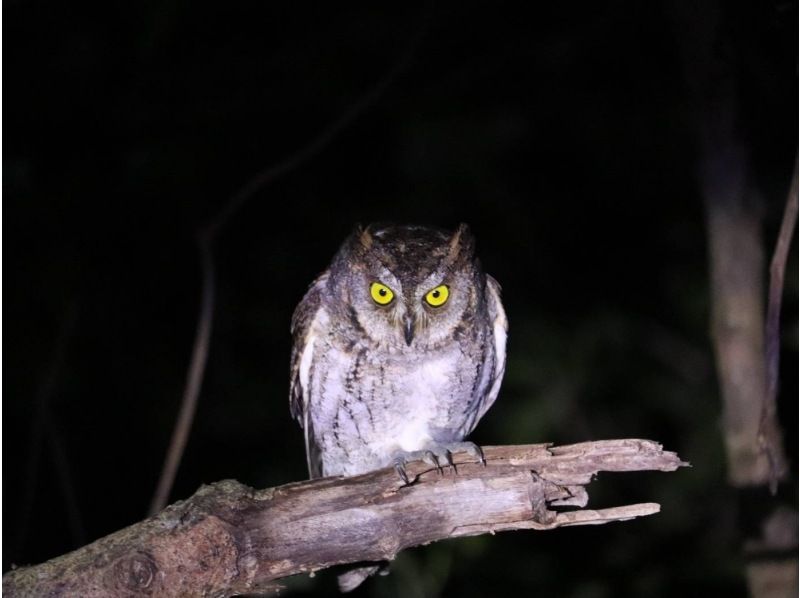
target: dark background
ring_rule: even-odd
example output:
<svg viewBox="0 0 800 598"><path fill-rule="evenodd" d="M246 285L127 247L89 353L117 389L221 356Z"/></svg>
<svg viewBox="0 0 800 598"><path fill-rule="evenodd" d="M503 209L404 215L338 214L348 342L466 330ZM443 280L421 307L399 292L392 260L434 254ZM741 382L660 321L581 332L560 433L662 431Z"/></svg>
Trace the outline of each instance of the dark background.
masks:
<svg viewBox="0 0 800 598"><path fill-rule="evenodd" d="M316 156L261 190L225 225L216 241L217 300L210 358L196 419L171 499L186 498L202 484L230 477L260 488L298 480L306 475L301 431L288 415L289 322L293 308L355 224L383 220L452 226L470 222L484 267L502 283L510 325L508 369L500 398L472 436L479 443L567 442L626 437L656 438L694 465L674 474L603 475L592 487L592 507L657 500L662 514L630 523L538 533L520 532L445 542L403 553L389 577L369 581L359 593L377 596L471 596L529 594L590 598L610 596L745 595L738 494L726 485L718 393L709 338L709 300L704 210L697 177L697 154L672 3L656 2L561 3L523 12L518 4L344 7L335 3L192 3L176 1L91 4L10 1L4 4L4 142L3 567L45 560L145 517L180 402L199 304L200 277L194 235L249 178L302 147L358 100L396 64L422 28L422 37L385 92ZM797 146L797 6L796 2L724 3L723 22L741 101L741 122L763 199L767 252L775 241ZM780 405L793 474L780 496L796 505L797 425L797 243L790 258L784 303L783 380ZM292 582L299 592L334 593L333 574Z"/></svg>

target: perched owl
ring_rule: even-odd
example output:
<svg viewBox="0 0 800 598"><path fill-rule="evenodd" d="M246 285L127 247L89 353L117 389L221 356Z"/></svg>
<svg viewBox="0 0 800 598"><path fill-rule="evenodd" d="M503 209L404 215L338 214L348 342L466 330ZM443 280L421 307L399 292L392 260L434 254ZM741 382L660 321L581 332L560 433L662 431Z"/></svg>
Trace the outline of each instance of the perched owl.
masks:
<svg viewBox="0 0 800 598"><path fill-rule="evenodd" d="M292 321L293 347L291 361L290 410L304 430L310 476L354 475L393 464L406 482L405 463L420 458L441 466L450 462L450 451L467 449L482 458L475 444L463 442L498 396L504 371L507 323L497 282L484 273L474 252L474 239L465 224L452 233L421 226L393 226L357 229L342 245L328 269L315 280L296 309ZM343 590L351 582L339 578Z"/></svg>

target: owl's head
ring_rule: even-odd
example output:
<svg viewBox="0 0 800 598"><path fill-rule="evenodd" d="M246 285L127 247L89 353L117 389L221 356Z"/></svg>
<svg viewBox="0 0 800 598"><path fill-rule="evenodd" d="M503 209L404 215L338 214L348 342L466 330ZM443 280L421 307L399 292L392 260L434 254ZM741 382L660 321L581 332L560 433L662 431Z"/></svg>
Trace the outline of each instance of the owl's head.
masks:
<svg viewBox="0 0 800 598"><path fill-rule="evenodd" d="M328 282L332 307L376 344L402 350L408 347L433 347L451 340L457 335L468 333L471 322L482 305L486 278L474 253L474 240L467 226L462 224L453 232L420 226L378 226L358 227L343 245L332 263Z"/></svg>

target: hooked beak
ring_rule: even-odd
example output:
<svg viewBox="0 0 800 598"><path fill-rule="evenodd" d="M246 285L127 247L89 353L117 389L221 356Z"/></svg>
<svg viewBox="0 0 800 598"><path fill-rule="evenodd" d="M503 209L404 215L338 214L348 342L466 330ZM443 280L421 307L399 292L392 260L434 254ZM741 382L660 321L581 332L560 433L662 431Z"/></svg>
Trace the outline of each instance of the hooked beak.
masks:
<svg viewBox="0 0 800 598"><path fill-rule="evenodd" d="M414 337L415 321L414 317L410 314L406 314L403 318L403 328L404 336L406 343L410 346Z"/></svg>

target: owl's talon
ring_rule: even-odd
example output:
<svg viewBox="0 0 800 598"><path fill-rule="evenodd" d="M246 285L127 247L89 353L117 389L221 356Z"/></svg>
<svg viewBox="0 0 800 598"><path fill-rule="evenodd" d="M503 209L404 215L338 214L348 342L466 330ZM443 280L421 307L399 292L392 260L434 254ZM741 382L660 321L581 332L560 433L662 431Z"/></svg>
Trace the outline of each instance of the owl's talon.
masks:
<svg viewBox="0 0 800 598"><path fill-rule="evenodd" d="M442 447L442 450L438 454L439 459L444 461L447 467L452 469L454 473L458 473L455 463L453 462L452 453L448 448Z"/></svg>
<svg viewBox="0 0 800 598"><path fill-rule="evenodd" d="M474 448L477 453L477 457L480 463L486 468L487 464L484 453L481 447L476 444L473 444Z"/></svg>
<svg viewBox="0 0 800 598"><path fill-rule="evenodd" d="M482 449L474 443L467 441L456 442L439 444L431 444L425 449L414 451L400 451L395 454L394 461L395 469L405 485L409 485L411 482L405 469L405 465L416 460L421 460L437 469L440 475L444 475L444 469L443 465L452 468L455 474L459 474L452 456L454 452L464 452L471 456L482 465L486 467L486 460Z"/></svg>
<svg viewBox="0 0 800 598"><path fill-rule="evenodd" d="M470 441L463 441L446 444L446 449L449 453L462 451L471 456L483 466L487 465L484 453L480 446ZM452 458L451 456L449 464L455 468L455 464L452 462Z"/></svg>
<svg viewBox="0 0 800 598"><path fill-rule="evenodd" d="M435 467L440 475L443 475L443 469L441 465L437 454L430 450L424 450L423 453L423 461L428 464Z"/></svg>
<svg viewBox="0 0 800 598"><path fill-rule="evenodd" d="M396 460L394 466L396 472L401 479L404 483L405 486L410 485L410 481L407 474L405 470L405 463L401 460Z"/></svg>
<svg viewBox="0 0 800 598"><path fill-rule="evenodd" d="M447 465L452 468L455 469L455 465L452 458L452 454L450 450L446 449L445 448L444 454L445 455L443 455Z"/></svg>
<svg viewBox="0 0 800 598"><path fill-rule="evenodd" d="M394 467L399 476L403 481L405 485L409 485L411 482L404 467L409 463L417 460L421 460L431 466L436 468L441 476L444 472L440 460L440 455L434 450L425 449L416 451L404 452L398 452L394 458ZM449 459L444 459L450 463Z"/></svg>

